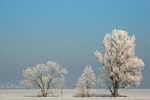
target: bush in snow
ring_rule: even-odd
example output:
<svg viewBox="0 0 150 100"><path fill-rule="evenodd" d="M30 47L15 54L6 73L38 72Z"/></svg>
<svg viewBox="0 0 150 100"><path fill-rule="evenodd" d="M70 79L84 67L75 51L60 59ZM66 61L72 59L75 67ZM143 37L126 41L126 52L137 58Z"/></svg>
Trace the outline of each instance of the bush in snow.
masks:
<svg viewBox="0 0 150 100"><path fill-rule="evenodd" d="M91 97L92 96L92 92L89 90L94 87L93 86L97 85L95 84L96 80L95 74L92 72L94 72L91 66L86 66L86 68L84 70L82 75L80 76L76 85L77 86L76 90L76 94L80 97Z"/></svg>
<svg viewBox="0 0 150 100"><path fill-rule="evenodd" d="M142 75L141 70L143 69L144 63L142 60L135 56L135 50L134 52L135 43L134 45L135 40L135 36L130 37L127 32L122 30L118 30L114 29L112 32L112 34L106 34L103 41L103 44L105 48L106 54L105 53L103 57L102 54L96 50L95 55L98 60L103 66L99 79L102 84L107 86L111 93L114 97L118 97L119 96L118 92L118 88L124 88L135 87L139 85L142 78Z"/></svg>
<svg viewBox="0 0 150 100"><path fill-rule="evenodd" d="M68 73L69 72L65 69L67 68L62 68L61 70L61 66L57 63L52 61L48 61L47 64L48 65L40 64L36 64L38 65L32 68L30 67L26 68L28 69L23 70L23 76L27 79L23 82L25 82L27 86L34 87L39 87L41 91L40 92L39 96L46 97L49 92L49 88L57 88L60 82L60 80L59 80L61 76Z"/></svg>
<svg viewBox="0 0 150 100"><path fill-rule="evenodd" d="M6 97L3 93L1 96L1 98L5 98Z"/></svg>

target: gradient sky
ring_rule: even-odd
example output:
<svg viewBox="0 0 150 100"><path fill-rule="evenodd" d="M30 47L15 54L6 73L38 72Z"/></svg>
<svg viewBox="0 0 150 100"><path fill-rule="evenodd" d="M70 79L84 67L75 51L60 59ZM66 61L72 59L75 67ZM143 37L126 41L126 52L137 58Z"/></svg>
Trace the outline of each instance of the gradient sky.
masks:
<svg viewBox="0 0 150 100"><path fill-rule="evenodd" d="M78 78L82 73L86 65L91 65L95 72L97 77L98 69L101 65L96 59L93 52L97 49L104 54L105 50L102 44L103 39L106 33L110 33L114 29L121 29L127 31L129 36L135 35L136 39L136 44L135 51L137 57L141 58L145 62L145 66L143 71L143 79L140 86L137 88L150 88L150 34L150 15L150 0L0 0L0 85L8 82L19 83L19 81L25 79L22 75L22 71L28 67L32 67L40 63L45 63L49 60L51 60L59 63L62 67L66 67L68 69L69 73L65 76L67 81L67 88L74 88ZM98 87L102 88L100 85Z"/></svg>

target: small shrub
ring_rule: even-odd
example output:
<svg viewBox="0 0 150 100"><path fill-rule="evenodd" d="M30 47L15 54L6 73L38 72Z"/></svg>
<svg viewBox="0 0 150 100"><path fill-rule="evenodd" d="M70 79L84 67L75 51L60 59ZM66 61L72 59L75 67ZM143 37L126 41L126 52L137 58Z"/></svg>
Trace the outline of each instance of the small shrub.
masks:
<svg viewBox="0 0 150 100"><path fill-rule="evenodd" d="M3 93L1 96L1 98L5 98L6 97Z"/></svg>

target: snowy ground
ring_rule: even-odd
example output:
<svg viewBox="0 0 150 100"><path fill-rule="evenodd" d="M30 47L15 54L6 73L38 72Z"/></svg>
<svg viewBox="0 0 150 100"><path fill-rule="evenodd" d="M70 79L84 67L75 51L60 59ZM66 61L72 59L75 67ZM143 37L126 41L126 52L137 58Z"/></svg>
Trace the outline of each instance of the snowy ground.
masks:
<svg viewBox="0 0 150 100"><path fill-rule="evenodd" d="M74 97L75 94L75 90L73 89L64 89L64 94L62 98L60 96L60 91L57 89L50 90L54 92L54 95L57 97L36 97L36 96L39 91L38 89L22 89L14 90L10 90L6 89L8 90L0 90L0 100L21 100L19 99L24 100L150 100L150 89L131 89L125 90L127 89L121 89L119 90L119 94L128 96L126 97L120 97L116 98L112 97L98 97L82 98ZM93 90L96 94L101 93L105 94L109 94L109 91L102 89L97 89Z"/></svg>

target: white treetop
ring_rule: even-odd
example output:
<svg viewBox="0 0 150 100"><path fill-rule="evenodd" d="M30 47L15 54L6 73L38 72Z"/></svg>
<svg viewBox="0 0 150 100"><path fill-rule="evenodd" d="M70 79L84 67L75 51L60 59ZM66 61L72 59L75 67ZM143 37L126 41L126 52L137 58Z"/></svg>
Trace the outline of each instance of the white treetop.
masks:
<svg viewBox="0 0 150 100"><path fill-rule="evenodd" d="M118 93L115 94L115 88L128 88L132 86L134 87L139 85L142 78L142 75L141 70L143 69L144 63L142 60L135 56L135 50L134 52L135 43L134 45L135 40L135 36L130 37L127 32L122 30L118 30L114 29L112 32L112 34L106 34L103 41L103 44L105 48L106 54L105 53L103 57L102 54L96 50L95 55L98 60L103 66L103 70L101 75L100 76L100 80L103 84L107 85L111 92L113 96L118 96ZM113 90L114 88L114 92Z"/></svg>
<svg viewBox="0 0 150 100"><path fill-rule="evenodd" d="M25 82L27 86L35 87L39 87L41 90L42 95L40 96L47 96L47 95L49 92L49 88L54 88L58 86L59 82L59 77L62 77L60 76L66 74L69 72L65 69L67 68L62 68L61 70L61 66L55 62L51 61L49 61L48 60L47 65L41 64L36 64L38 65L32 68L30 67L26 68L28 69L23 70L23 76L26 78Z"/></svg>
<svg viewBox="0 0 150 100"><path fill-rule="evenodd" d="M97 85L96 84L95 81L96 83L96 78L93 70L91 66L86 66L86 67L83 72L83 74L79 77L78 82L76 85L77 85L77 93L78 95L83 97L86 96L90 96L90 89L94 87L93 86Z"/></svg>

